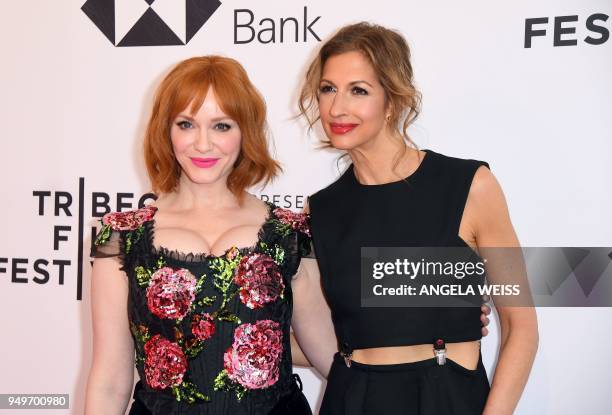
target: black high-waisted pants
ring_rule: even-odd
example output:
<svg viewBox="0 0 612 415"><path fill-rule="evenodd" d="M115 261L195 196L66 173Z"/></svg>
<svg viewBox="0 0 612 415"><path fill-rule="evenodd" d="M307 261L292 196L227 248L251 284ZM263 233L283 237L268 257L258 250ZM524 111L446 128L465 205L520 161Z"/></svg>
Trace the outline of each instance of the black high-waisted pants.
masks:
<svg viewBox="0 0 612 415"><path fill-rule="evenodd" d="M351 368L347 367L341 355L337 353L334 358L319 415L471 415L482 414L490 388L486 372L480 353L476 370L470 370L447 358L445 365L439 365L435 359L431 359L410 363L383 365L369 365L351 361Z"/></svg>

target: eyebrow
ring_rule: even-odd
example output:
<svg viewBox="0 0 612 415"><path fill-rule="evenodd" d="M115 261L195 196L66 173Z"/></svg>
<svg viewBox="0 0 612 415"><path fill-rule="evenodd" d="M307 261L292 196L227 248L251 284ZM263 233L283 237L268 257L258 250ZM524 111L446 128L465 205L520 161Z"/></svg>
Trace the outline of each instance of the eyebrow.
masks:
<svg viewBox="0 0 612 415"><path fill-rule="evenodd" d="M225 116L221 116L212 118L211 121L213 122L217 122L223 120L233 120L230 116L226 115ZM192 116L181 113L176 116L179 117L184 118L189 121L195 121L195 117L194 119Z"/></svg>
<svg viewBox="0 0 612 415"><path fill-rule="evenodd" d="M350 86L360 83L364 83L373 88L373 85L372 85L368 82L364 80L357 80L349 83ZM323 78L320 82L326 82L332 85L336 85L334 83L328 80Z"/></svg>
<svg viewBox="0 0 612 415"><path fill-rule="evenodd" d="M189 115L186 115L182 113L179 113L176 117L178 118L179 117L183 118L187 120L192 121L195 119Z"/></svg>

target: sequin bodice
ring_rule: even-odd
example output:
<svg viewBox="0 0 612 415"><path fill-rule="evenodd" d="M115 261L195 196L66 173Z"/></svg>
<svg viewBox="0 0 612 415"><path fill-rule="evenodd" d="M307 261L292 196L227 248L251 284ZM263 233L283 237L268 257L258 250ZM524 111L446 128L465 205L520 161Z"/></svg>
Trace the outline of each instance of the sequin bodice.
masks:
<svg viewBox="0 0 612 415"><path fill-rule="evenodd" d="M96 237L97 257L118 256L129 283L127 312L135 349L135 363L143 386L135 392L152 414L267 414L278 400L288 392L291 372L290 325L292 309L291 277L295 274L301 257L310 253L308 217L268 204L268 216L258 233L257 243L252 247L228 249L223 255L188 254L153 246L156 207L148 207L128 212L106 214L101 220L102 227Z"/></svg>

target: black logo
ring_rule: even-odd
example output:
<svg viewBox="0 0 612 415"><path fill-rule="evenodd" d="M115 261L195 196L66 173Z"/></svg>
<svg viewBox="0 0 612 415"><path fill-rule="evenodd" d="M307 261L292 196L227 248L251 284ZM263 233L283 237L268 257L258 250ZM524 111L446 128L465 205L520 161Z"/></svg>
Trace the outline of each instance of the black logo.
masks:
<svg viewBox="0 0 612 415"><path fill-rule="evenodd" d="M220 0L86 0L81 9L107 38L114 45L119 47L130 46L159 46L186 45L221 5Z"/></svg>
<svg viewBox="0 0 612 415"><path fill-rule="evenodd" d="M552 18L547 17L531 18L525 19L524 42L524 48L531 48L536 37L552 37L552 47L577 46L579 42L576 33L578 25L584 25L589 34L581 40L590 45L601 45L607 42L610 37L610 30L604 25L608 22L609 16L603 13L596 13L589 16L585 19L578 15L556 16Z"/></svg>
<svg viewBox="0 0 612 415"><path fill-rule="evenodd" d="M49 249L48 255L43 257L32 257L28 255L19 255L12 257L3 256L0 251L0 277L9 276L10 282L16 284L57 285L64 286L66 280L71 281L76 278L76 300L82 300L84 268L89 261L91 267L93 260L86 260L96 254L93 242L98 231L99 218L112 211L119 212L143 207L148 200L154 200L158 197L151 193L146 193L139 196L133 193L85 192L85 177L80 177L78 183L78 193L61 190L32 190L38 208L37 216L54 216L59 223L53 225L49 235L41 228L36 236L37 239L46 240L53 249ZM76 239L76 252L66 251L72 239Z"/></svg>
<svg viewBox="0 0 612 415"><path fill-rule="evenodd" d="M264 44L293 42L297 43L301 41L308 42L310 36L320 42L321 39L313 27L322 16L310 19L308 13L308 6L303 6L303 15L294 17L282 17L277 20L271 17L267 17L260 19L256 19L253 11L249 9L238 9L234 10L234 44L248 44L255 41ZM253 24L258 21L258 25ZM238 34L240 29L241 36ZM246 31L248 35L244 36Z"/></svg>

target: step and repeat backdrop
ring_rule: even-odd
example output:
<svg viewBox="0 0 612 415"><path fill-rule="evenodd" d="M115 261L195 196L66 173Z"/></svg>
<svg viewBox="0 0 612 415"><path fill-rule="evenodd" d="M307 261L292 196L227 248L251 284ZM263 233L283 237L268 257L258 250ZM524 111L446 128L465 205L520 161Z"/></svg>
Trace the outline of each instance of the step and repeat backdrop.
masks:
<svg viewBox="0 0 612 415"><path fill-rule="evenodd" d="M82 414L92 346L90 309L91 245L98 218L107 211L132 209L151 196L140 148L155 87L175 63L192 56L219 54L239 59L266 100L274 153L285 171L274 183L252 192L282 207L301 211L308 196L333 181L340 174L339 153L316 148L323 135L319 127L309 132L297 115L297 97L306 67L322 42L344 24L367 20L402 31L411 46L417 84L423 95L423 113L410 131L417 145L450 155L487 161L502 186L519 239L524 246L612 246L610 211L612 204L612 134L609 123L612 112L612 4L608 0L472 1L375 1L119 0L1 1L0 28L2 55L0 86L2 131L0 172L2 203L0 209L0 393L69 393L70 409L54 410L56 414ZM532 372L516 414L612 414L612 372L607 348L612 342L612 309L604 307L539 308L540 347ZM499 345L499 323L495 317L483 342L483 360L491 377ZM306 394L314 409L319 407L325 383L314 371L299 368ZM20 414L41 412L21 409Z"/></svg>

